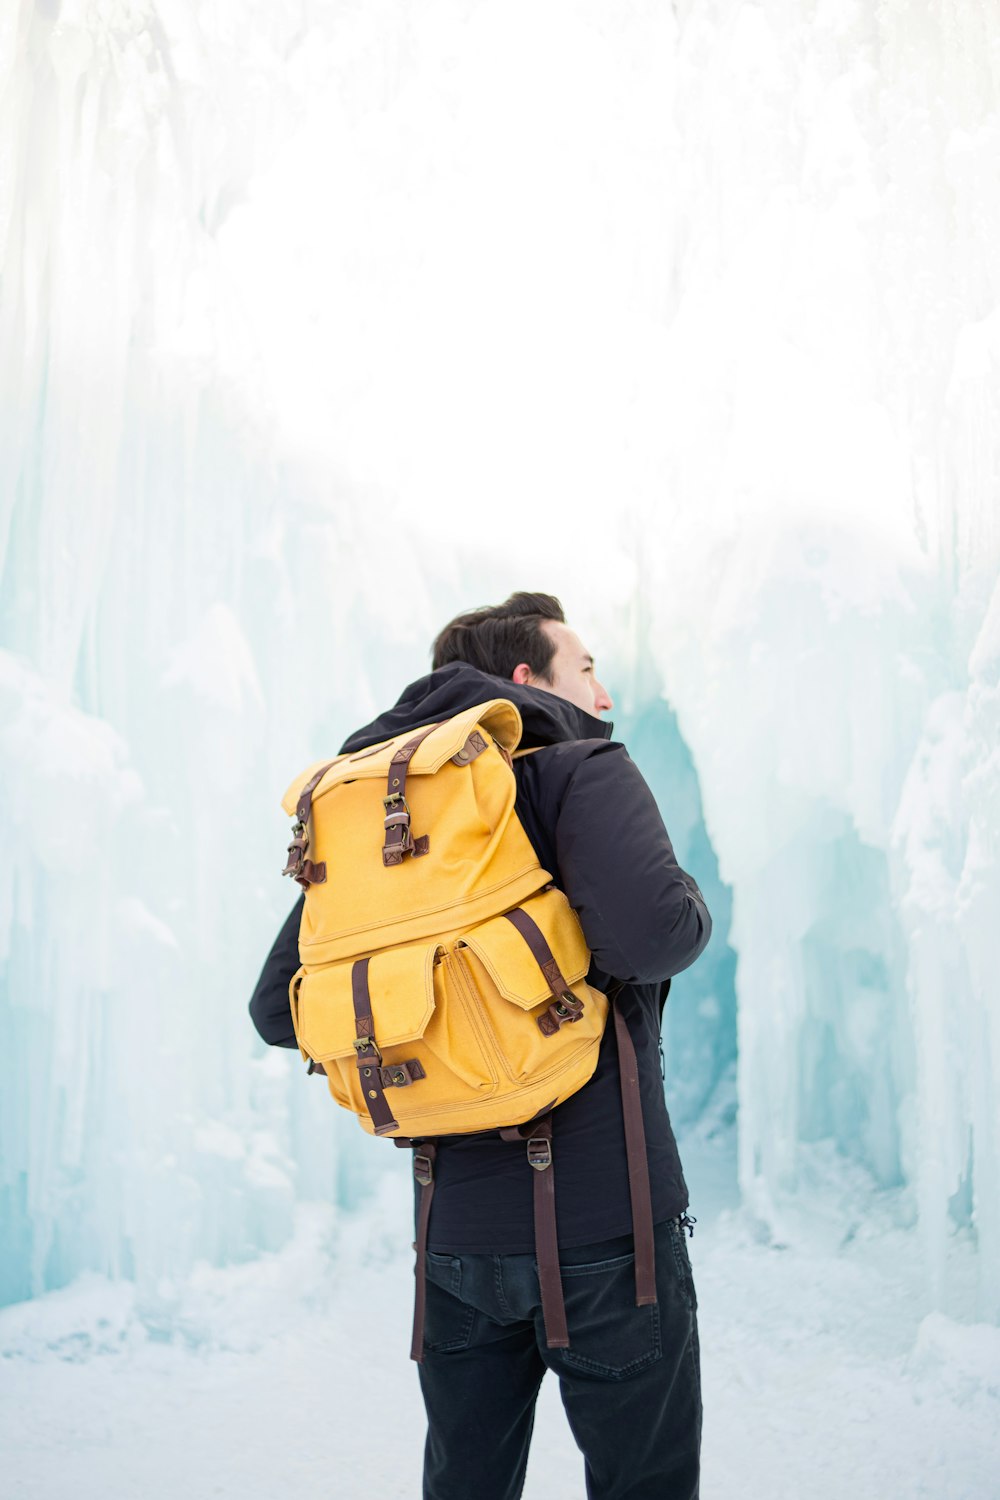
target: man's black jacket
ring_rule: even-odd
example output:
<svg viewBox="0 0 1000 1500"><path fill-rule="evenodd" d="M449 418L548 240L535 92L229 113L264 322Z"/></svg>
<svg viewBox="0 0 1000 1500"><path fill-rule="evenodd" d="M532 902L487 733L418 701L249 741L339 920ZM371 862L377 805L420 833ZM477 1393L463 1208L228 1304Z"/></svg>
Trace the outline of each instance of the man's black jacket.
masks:
<svg viewBox="0 0 1000 1500"><path fill-rule="evenodd" d="M670 977L689 966L705 948L711 932L710 916L695 882L679 867L653 795L623 746L610 740L611 726L553 694L485 674L464 663L453 663L410 685L394 707L348 739L342 749L348 753L448 717L498 696L516 703L524 723L523 747L544 747L515 761L516 811L543 867L550 871L578 914L593 958L588 982L603 990L615 979L627 982L619 1001L637 1049L655 1223L676 1216L688 1206L687 1191L663 1096L659 1059L660 1017ZM593 1078L555 1112L553 1146L560 1244L577 1247L632 1232L614 1027L607 1026ZM532 1176L523 1147L486 1133L443 1141L439 1147L429 1247L445 1253L525 1253L533 1251ZM292 910L269 955L250 1004L252 1019L266 1043L294 1047L287 986L299 963L297 941L302 901Z"/></svg>

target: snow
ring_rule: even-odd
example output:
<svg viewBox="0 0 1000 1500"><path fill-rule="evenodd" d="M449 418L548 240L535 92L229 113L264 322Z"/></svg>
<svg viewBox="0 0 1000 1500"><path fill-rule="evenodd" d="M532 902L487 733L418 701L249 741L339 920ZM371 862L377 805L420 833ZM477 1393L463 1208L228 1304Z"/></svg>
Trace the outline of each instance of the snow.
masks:
<svg viewBox="0 0 1000 1500"><path fill-rule="evenodd" d="M5 1455L5 1492L22 1500L48 1500L70 1484L80 1500L141 1494L159 1500L184 1493L265 1499L292 1488L306 1500L334 1492L345 1500L362 1500L376 1476L380 1492L407 1500L419 1492L424 1422L415 1367L408 1360L412 1281L406 1184L403 1179L347 1228L318 1206L299 1212L295 1236L279 1251L227 1272L201 1266L185 1283L160 1289L160 1312L140 1309L125 1286L95 1276L0 1314L0 1439ZM821 1243L777 1244L737 1208L715 1204L701 1214L690 1246L698 1291L706 1423L703 1494L836 1500L848 1491L860 1500L986 1500L993 1495L1000 1438L1000 1329L918 1314L919 1263L909 1232L857 1225L849 1242L834 1251ZM524 1500L574 1500L583 1492L582 1463L562 1413L556 1381L543 1381ZM968 1245L957 1260L958 1275L970 1273ZM704 1158L705 1179L725 1164Z"/></svg>

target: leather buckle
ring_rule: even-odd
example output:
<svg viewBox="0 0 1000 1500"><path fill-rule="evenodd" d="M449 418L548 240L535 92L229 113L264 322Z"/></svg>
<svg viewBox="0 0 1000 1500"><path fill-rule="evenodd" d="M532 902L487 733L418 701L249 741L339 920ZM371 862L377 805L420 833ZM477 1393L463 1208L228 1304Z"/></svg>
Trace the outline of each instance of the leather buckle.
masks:
<svg viewBox="0 0 1000 1500"><path fill-rule="evenodd" d="M414 1177L418 1184L423 1187L429 1186L433 1179L433 1166L431 1158L423 1153L416 1153L413 1159Z"/></svg>
<svg viewBox="0 0 1000 1500"><path fill-rule="evenodd" d="M411 832L411 816L405 797L399 793L391 793L382 799L386 815L384 820L385 842L382 852L383 864L387 866L401 863L403 856L414 852L414 844Z"/></svg>
<svg viewBox="0 0 1000 1500"><path fill-rule="evenodd" d="M577 1022L582 1018L584 1011L584 1002L567 990L559 996L536 1021L544 1036L554 1036L563 1025Z"/></svg>
<svg viewBox="0 0 1000 1500"><path fill-rule="evenodd" d="M303 823L298 820L293 824L292 830L293 838L287 849L288 858L282 874L297 878L302 870L309 844Z"/></svg>
<svg viewBox="0 0 1000 1500"><path fill-rule="evenodd" d="M382 1057L374 1037L370 1036L356 1037L352 1044L356 1053L357 1064L360 1068L364 1062L371 1061L365 1055L370 1048L379 1065L382 1065Z"/></svg>
<svg viewBox="0 0 1000 1500"><path fill-rule="evenodd" d="M552 1165L552 1152L551 1141L544 1137L535 1137L529 1139L527 1143L527 1156L529 1164L536 1170L543 1171Z"/></svg>

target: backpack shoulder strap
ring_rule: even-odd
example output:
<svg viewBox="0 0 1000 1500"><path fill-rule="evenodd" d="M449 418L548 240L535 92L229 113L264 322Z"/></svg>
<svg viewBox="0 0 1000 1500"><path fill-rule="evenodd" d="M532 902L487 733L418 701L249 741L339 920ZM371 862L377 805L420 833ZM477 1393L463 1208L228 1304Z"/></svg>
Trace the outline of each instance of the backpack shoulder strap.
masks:
<svg viewBox="0 0 1000 1500"><path fill-rule="evenodd" d="M638 1081L638 1066L634 1044L625 1019L621 1011L618 997L624 985L619 985L611 995L618 1052L625 1141L633 1224L637 1306L651 1305L657 1302L655 1279L655 1257L650 1186L643 1117Z"/></svg>

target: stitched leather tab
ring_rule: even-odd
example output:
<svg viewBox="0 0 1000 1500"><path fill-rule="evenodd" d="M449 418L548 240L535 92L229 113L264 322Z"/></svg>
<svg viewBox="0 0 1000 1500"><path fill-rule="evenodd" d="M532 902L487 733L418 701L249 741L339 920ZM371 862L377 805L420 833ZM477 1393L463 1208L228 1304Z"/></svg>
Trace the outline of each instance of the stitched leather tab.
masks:
<svg viewBox="0 0 1000 1500"><path fill-rule="evenodd" d="M461 749L451 758L453 763L459 766L468 765L488 748L487 742L479 731L473 731L469 736Z"/></svg>
<svg viewBox="0 0 1000 1500"><path fill-rule="evenodd" d="M381 1066L380 1072L383 1088L392 1087L405 1087L426 1077L425 1071L418 1059L412 1059L405 1062L386 1065Z"/></svg>

